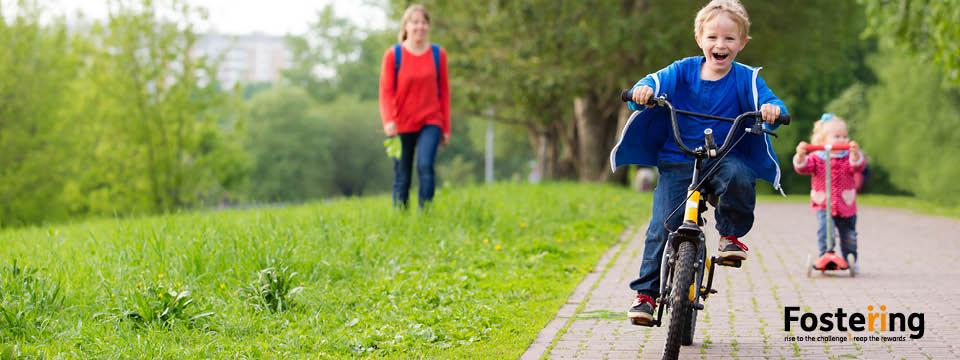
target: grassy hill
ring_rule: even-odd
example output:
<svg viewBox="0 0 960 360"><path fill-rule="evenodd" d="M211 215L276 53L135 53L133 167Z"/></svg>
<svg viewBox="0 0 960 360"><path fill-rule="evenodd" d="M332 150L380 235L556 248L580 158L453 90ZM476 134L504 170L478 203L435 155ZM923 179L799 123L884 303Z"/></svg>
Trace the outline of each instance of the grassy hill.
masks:
<svg viewBox="0 0 960 360"><path fill-rule="evenodd" d="M82 224L0 231L0 345L0 356L176 358L195 357L223 358L273 356L340 358L350 356L451 358L456 357L517 358L552 317L575 286L628 225L644 223L650 210L649 197L615 187L576 184L500 185L441 191L434 206L426 212L394 210L388 197L361 198L291 207L203 212L134 219L93 221Z"/></svg>

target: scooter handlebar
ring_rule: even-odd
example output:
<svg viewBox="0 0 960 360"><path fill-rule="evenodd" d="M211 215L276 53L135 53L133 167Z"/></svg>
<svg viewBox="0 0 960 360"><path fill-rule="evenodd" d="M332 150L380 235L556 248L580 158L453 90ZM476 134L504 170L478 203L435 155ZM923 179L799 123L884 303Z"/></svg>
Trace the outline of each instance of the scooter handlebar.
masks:
<svg viewBox="0 0 960 360"><path fill-rule="evenodd" d="M828 146L822 145L807 145L806 148L807 151L814 151L825 150L829 146L831 150L850 150L850 145L846 143L837 143L839 144L827 145Z"/></svg>

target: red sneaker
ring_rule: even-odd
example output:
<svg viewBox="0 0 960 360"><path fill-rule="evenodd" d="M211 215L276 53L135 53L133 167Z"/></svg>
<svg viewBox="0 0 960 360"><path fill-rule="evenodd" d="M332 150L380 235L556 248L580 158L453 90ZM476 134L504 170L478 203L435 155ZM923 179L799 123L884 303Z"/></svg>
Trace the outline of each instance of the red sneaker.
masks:
<svg viewBox="0 0 960 360"><path fill-rule="evenodd" d="M635 298L630 309L628 311L628 317L633 325L644 326L652 326L653 318L653 312L656 307L656 301L650 296L638 293Z"/></svg>
<svg viewBox="0 0 960 360"><path fill-rule="evenodd" d="M748 247L737 239L739 238L732 236L722 236L719 242L718 257L727 260L746 260Z"/></svg>

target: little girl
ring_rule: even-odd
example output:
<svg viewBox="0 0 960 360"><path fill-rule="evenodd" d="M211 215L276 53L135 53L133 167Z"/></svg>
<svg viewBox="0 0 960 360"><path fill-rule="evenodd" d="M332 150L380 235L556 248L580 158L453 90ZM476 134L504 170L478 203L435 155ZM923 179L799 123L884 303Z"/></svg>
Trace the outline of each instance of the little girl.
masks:
<svg viewBox="0 0 960 360"><path fill-rule="evenodd" d="M850 150L839 151L834 149L828 156L827 151L819 151L808 154L806 148L808 144L802 141L798 144L793 161L793 165L796 172L803 175L812 175L811 184L811 206L817 213L819 227L817 232L820 255L835 251L826 244L826 224L827 218L825 200L829 195L832 211L831 217L839 234L842 257L847 260L847 254L852 254L855 262L850 265L856 269L857 248L856 239L856 187L854 175L862 171L865 165L864 157L855 141L849 141L847 126L843 119L831 113L826 113L815 123L811 140L814 145L828 145L848 143ZM831 191L825 190L826 164L829 158L831 169Z"/></svg>

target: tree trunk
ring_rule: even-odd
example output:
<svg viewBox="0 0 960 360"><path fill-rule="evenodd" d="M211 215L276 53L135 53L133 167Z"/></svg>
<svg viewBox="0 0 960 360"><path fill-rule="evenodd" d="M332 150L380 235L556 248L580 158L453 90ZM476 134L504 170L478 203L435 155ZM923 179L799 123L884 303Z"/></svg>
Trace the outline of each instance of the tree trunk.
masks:
<svg viewBox="0 0 960 360"><path fill-rule="evenodd" d="M607 181L610 177L609 152L616 143L616 137L620 123L620 109L622 105L615 101L600 100L608 94L588 94L574 99L573 103L574 115L574 123L577 135L576 141L578 153L576 164L578 178L582 181Z"/></svg>
<svg viewBox="0 0 960 360"><path fill-rule="evenodd" d="M632 113L632 112L627 106L621 106L617 114L617 122L615 135L613 141L613 145L611 145L611 152L613 147L619 141L627 121ZM625 185L628 183L627 169L625 167L614 172L610 171L605 172L607 180Z"/></svg>
<svg viewBox="0 0 960 360"><path fill-rule="evenodd" d="M531 126L528 129L528 136L536 158L535 171L539 173L542 180L553 179L555 176L557 157L557 147L556 134L552 132L552 127L542 128Z"/></svg>
<svg viewBox="0 0 960 360"><path fill-rule="evenodd" d="M579 134L572 120L563 119L552 124L556 129L556 131L559 135L557 140L560 153L555 174L555 178L562 179L577 179L577 160L579 153L578 148L579 148L577 140Z"/></svg>

